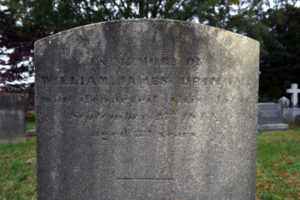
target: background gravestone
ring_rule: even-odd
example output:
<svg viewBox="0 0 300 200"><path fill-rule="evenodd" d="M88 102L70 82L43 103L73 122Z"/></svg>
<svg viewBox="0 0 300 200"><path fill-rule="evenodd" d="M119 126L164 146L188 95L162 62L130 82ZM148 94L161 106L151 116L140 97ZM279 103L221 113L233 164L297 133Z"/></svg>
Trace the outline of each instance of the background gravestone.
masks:
<svg viewBox="0 0 300 200"><path fill-rule="evenodd" d="M5 142L16 142L25 141L26 139L25 124L24 103L24 95L16 94L4 93L0 93L0 142L4 143Z"/></svg>
<svg viewBox="0 0 300 200"><path fill-rule="evenodd" d="M289 107L283 108L282 115L284 120L286 121L295 122L296 120L296 116L300 115L300 109L298 106L297 108L298 102L298 94L300 93L300 89L298 89L298 85L297 83L293 83L292 85L291 83L291 88L286 90L287 93L291 93L291 95L292 107Z"/></svg>
<svg viewBox="0 0 300 200"><path fill-rule="evenodd" d="M93 24L73 29L41 39L35 43L37 133L38 199L96 199L115 200L148 199L152 200L173 199L255 199L256 138L257 130L257 104L259 43L246 37L226 31L208 26L179 21L165 20L124 20Z"/></svg>
<svg viewBox="0 0 300 200"><path fill-rule="evenodd" d="M278 104L280 105L281 109L281 111L285 108L290 106L290 100L284 96L282 97L278 100Z"/></svg>
<svg viewBox="0 0 300 200"><path fill-rule="evenodd" d="M281 105L280 104L270 103L259 103L258 106L258 119L259 129L262 130L283 130L288 129L288 125L282 123Z"/></svg>

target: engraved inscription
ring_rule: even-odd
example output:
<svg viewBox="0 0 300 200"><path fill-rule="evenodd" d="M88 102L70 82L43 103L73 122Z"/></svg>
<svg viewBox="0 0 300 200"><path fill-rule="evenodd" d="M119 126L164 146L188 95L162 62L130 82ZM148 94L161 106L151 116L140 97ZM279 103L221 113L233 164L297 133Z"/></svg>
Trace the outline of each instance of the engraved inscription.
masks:
<svg viewBox="0 0 300 200"><path fill-rule="evenodd" d="M109 131L109 130L98 132L97 131L93 132L92 132L90 136L95 137L102 137L103 140L106 140L113 137L142 137L153 136L168 137L172 136L173 137L179 137L192 136L196 136L197 134L196 132L190 131L157 131L157 132L150 129L132 129L134 130L126 129L126 128L120 131Z"/></svg>
<svg viewBox="0 0 300 200"><path fill-rule="evenodd" d="M172 66L176 65L176 59L173 57L165 57L167 56L161 57L128 57L110 58L106 58L101 56L97 57L93 55L94 56L90 56L86 61L86 64L91 65L96 65L100 67L103 66L108 65L112 65L124 67L133 66L141 66L139 65L148 66L154 66L152 65L159 66ZM205 59L194 56L190 56L182 59L184 64L188 65L192 67L204 63Z"/></svg>
<svg viewBox="0 0 300 200"><path fill-rule="evenodd" d="M110 96L98 94L87 94L77 95L73 97L70 96L66 94L58 94L57 96L53 97L45 96L41 96L40 99L47 102L58 103L69 103L73 102L86 103L101 103L105 104L110 103L122 104L123 103L130 103L134 102L139 103L147 103L156 102L164 98L165 98L165 96L161 94L156 94L134 95L122 95L118 94L117 96ZM204 97L198 97L193 94L188 94L190 95L179 95L172 97L168 98L164 103L185 103L202 102L204 99Z"/></svg>
<svg viewBox="0 0 300 200"><path fill-rule="evenodd" d="M132 112L120 113L112 114L102 113L98 111L92 111L94 112L81 113L77 112L73 112L68 115L72 119L94 120L108 119L113 120L119 120L124 119L128 120L133 119L140 119L138 120L149 119L159 120L166 119L182 119L180 120L195 118L203 118L205 114L206 113L197 113L191 112L175 113L159 112L150 114L136 113Z"/></svg>
<svg viewBox="0 0 300 200"><path fill-rule="evenodd" d="M54 77L43 75L45 76L41 76L41 81L44 86L86 86L109 85L123 85L127 86L134 85L165 85L172 84L171 77L165 76L117 76L97 75L75 76L69 75L71 76L60 76ZM180 76L176 82L176 84L189 85L194 85L198 84L203 85L217 85L226 84L230 85L237 84L241 84L241 80L237 78L231 78L209 77L187 76Z"/></svg>

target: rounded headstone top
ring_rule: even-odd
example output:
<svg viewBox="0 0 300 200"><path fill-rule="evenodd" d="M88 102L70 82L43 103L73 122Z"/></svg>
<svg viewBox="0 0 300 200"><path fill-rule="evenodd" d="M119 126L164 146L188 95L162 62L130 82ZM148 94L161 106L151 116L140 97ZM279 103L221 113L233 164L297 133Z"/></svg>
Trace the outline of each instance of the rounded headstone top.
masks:
<svg viewBox="0 0 300 200"><path fill-rule="evenodd" d="M281 97L278 101L279 104L284 107L289 107L290 103L290 101L287 97L283 96L284 97Z"/></svg>
<svg viewBox="0 0 300 200"><path fill-rule="evenodd" d="M96 28L108 26L115 24L118 24L120 28L125 28L126 25L132 24L136 24L139 28L140 31L146 30L148 25L148 28L153 28L153 23L165 24L166 25L170 28L174 26L182 26L186 27L193 28L196 30L200 30L209 34L223 34L223 37L227 38L229 41L228 37L233 37L241 39L248 40L249 42L253 42L259 44L259 42L255 40L245 36L229 31L215 27L207 25L195 23L184 21L179 20L163 19L126 19L124 20L114 20L96 23L81 26L60 32L46 37L36 41L35 46L42 42L49 41L55 38L62 38L63 40L63 37L74 32L81 31L89 31Z"/></svg>

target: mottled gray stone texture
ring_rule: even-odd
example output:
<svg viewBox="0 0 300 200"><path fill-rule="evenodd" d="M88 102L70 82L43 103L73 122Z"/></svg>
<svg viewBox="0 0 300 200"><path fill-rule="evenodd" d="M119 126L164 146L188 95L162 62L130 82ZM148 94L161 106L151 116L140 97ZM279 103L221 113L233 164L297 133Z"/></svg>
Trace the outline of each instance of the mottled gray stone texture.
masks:
<svg viewBox="0 0 300 200"><path fill-rule="evenodd" d="M42 200L64 199L119 200L214 200L218 199L239 200L254 199L255 193L256 138L257 130L257 104L259 43L249 38L213 27L180 21L143 19L105 22L76 28L41 39L35 43L36 87L38 181L38 198Z"/></svg>
<svg viewBox="0 0 300 200"><path fill-rule="evenodd" d="M21 142L26 140L25 123L24 104L24 100L25 96L24 95L16 94L4 93L0 93L0 143L13 142Z"/></svg>

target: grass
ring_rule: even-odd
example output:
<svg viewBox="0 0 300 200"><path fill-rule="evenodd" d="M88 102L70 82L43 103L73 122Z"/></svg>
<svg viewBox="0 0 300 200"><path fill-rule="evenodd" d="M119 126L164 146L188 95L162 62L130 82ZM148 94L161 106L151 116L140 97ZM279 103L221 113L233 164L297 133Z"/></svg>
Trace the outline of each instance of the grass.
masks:
<svg viewBox="0 0 300 200"><path fill-rule="evenodd" d="M26 131L30 130L34 130L35 128L35 122L31 120L26 119Z"/></svg>
<svg viewBox="0 0 300 200"><path fill-rule="evenodd" d="M279 200L283 199L285 200L300 199L300 128L292 124L293 129L282 131L265 131L258 137L257 160L257 169L256 173L257 177L256 182L256 189L257 199L262 200Z"/></svg>
<svg viewBox="0 0 300 200"><path fill-rule="evenodd" d="M295 126L295 124L289 124L292 129L284 131L264 131L258 137L257 160L256 195L256 200L285 200L300 199L300 127ZM36 199L36 164L25 163L30 158L35 157L35 138L28 138L26 143L16 143L0 144L0 200L27 200ZM27 121L26 128L28 130L36 128L34 122Z"/></svg>
<svg viewBox="0 0 300 200"><path fill-rule="evenodd" d="M30 158L35 157L36 154L35 149L35 138L30 138L24 143L14 143L0 144L0 200L15 200L36 199L36 163L25 163Z"/></svg>
<svg viewBox="0 0 300 200"><path fill-rule="evenodd" d="M35 112L33 111L26 111L25 117L26 119L26 131L35 129Z"/></svg>

